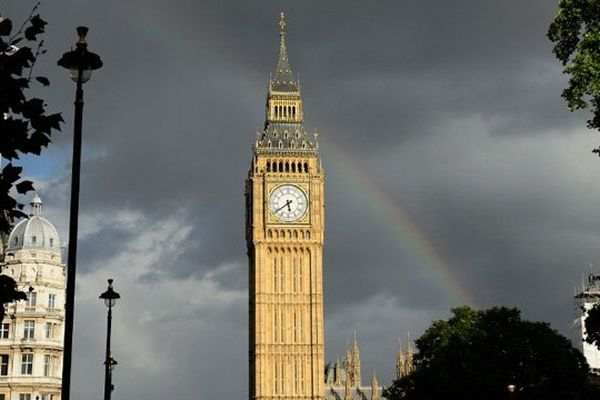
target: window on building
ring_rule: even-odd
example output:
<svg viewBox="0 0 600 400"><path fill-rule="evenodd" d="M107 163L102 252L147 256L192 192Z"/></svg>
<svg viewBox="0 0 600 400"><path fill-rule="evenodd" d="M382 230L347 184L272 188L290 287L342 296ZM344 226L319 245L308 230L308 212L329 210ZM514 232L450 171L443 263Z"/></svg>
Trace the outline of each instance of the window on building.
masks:
<svg viewBox="0 0 600 400"><path fill-rule="evenodd" d="M56 307L56 294L52 294L52 293L48 295L48 309L51 310L55 309Z"/></svg>
<svg viewBox="0 0 600 400"><path fill-rule="evenodd" d="M37 292L31 292L27 294L27 299L25 303L25 306L28 307L35 307L37 303Z"/></svg>
<svg viewBox="0 0 600 400"><path fill-rule="evenodd" d="M296 311L294 311L293 314L293 326L292 324L293 341L294 343L298 343L299 339L298 334L298 316Z"/></svg>
<svg viewBox="0 0 600 400"><path fill-rule="evenodd" d="M8 323L4 323L0 324L0 339L8 339L9 337L10 328L10 324Z"/></svg>
<svg viewBox="0 0 600 400"><path fill-rule="evenodd" d="M36 243L37 239L37 237L36 236L32 236L32 243Z"/></svg>
<svg viewBox="0 0 600 400"><path fill-rule="evenodd" d="M4 394L0 394L0 400L4 400L7 398L5 396L7 395Z"/></svg>
<svg viewBox="0 0 600 400"><path fill-rule="evenodd" d="M278 360L275 361L274 368L274 378L275 376L274 383L274 390L275 394L281 394L283 393L284 385L284 366L282 361L278 359Z"/></svg>
<svg viewBox="0 0 600 400"><path fill-rule="evenodd" d="M305 392L305 371L301 360L298 360L298 372L299 390L299 394L304 394Z"/></svg>
<svg viewBox="0 0 600 400"><path fill-rule="evenodd" d="M3 376L7 376L8 374L9 360L9 355L5 354L1 354L3 355L0 355L0 375Z"/></svg>
<svg viewBox="0 0 600 400"><path fill-rule="evenodd" d="M25 353L27 354L22 354L21 361L21 374L24 375L32 375L33 369L33 354L29 353Z"/></svg>
<svg viewBox="0 0 600 400"><path fill-rule="evenodd" d="M52 400L54 399L53 394L42 394L41 396L41 400Z"/></svg>
<svg viewBox="0 0 600 400"><path fill-rule="evenodd" d="M273 316L273 339L275 343L279 342L278 338L280 321L279 320L279 313L277 309L278 308L275 308Z"/></svg>
<svg viewBox="0 0 600 400"><path fill-rule="evenodd" d="M47 322L45 325L45 338L48 339L52 339L55 337L55 333L57 324L55 323Z"/></svg>
<svg viewBox="0 0 600 400"><path fill-rule="evenodd" d="M303 291L303 258L300 258L299 260L298 275L298 290L301 294Z"/></svg>
<svg viewBox="0 0 600 400"><path fill-rule="evenodd" d="M279 285L280 292L283 292L285 289L285 285L284 287L285 282L284 278L285 264L285 260L283 255L282 254L280 261L280 268L279 272L280 272L279 276L280 280Z"/></svg>
<svg viewBox="0 0 600 400"><path fill-rule="evenodd" d="M51 239L50 237L49 242L50 247L53 247L54 243L54 241L52 237Z"/></svg>
<svg viewBox="0 0 600 400"><path fill-rule="evenodd" d="M19 400L31 400L31 394L26 393L28 394L21 393L20 395L19 393Z"/></svg>
<svg viewBox="0 0 600 400"><path fill-rule="evenodd" d="M52 355L48 354L44 355L44 376L49 377L54 376L56 375L57 357Z"/></svg>
<svg viewBox="0 0 600 400"><path fill-rule="evenodd" d="M31 320L25 320L24 323L24 329L23 338L28 339L34 339L35 321Z"/></svg>
<svg viewBox="0 0 600 400"><path fill-rule="evenodd" d="M279 286L280 277L279 279L280 269L278 263L278 257L274 257L272 260L273 268L273 291L274 293L278 293L280 291Z"/></svg>

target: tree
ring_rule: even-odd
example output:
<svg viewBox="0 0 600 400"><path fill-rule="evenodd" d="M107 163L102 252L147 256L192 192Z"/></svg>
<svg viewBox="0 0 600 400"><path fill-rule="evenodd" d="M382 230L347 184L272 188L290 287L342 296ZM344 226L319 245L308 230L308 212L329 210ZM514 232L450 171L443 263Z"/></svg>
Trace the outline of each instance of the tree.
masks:
<svg viewBox="0 0 600 400"><path fill-rule="evenodd" d="M5 312L5 304L13 302L19 300L27 300L27 296L25 292L19 291L17 289L17 285L16 281L12 278L8 276L4 275L0 275L0 321L4 318Z"/></svg>
<svg viewBox="0 0 600 400"><path fill-rule="evenodd" d="M9 232L13 219L27 216L22 210L24 206L13 195L13 189L22 194L33 190L32 182L21 178L22 167L13 163L25 154L40 154L41 150L49 144L53 131L60 131L60 123L64 121L59 113L47 114L46 105L42 99L28 96L28 91L32 82L48 87L49 81L45 76L36 76L32 79L35 64L38 57L46 52L43 41L37 37L43 33L46 22L35 12L39 6L38 2L24 23L14 32L11 19L0 19L0 156L10 162L0 171L0 233L5 235Z"/></svg>
<svg viewBox="0 0 600 400"><path fill-rule="evenodd" d="M591 399L600 396L588 382L589 366L580 352L573 348L568 340L545 323L522 320L518 309L494 308L483 311L472 310L468 306L452 309L453 315L448 321L435 321L415 343L418 351L414 358L415 370L409 375L395 382L386 391L386 397L391 400L483 399L490 400L510 398L509 385L514 385L513 398L518 399L560 400Z"/></svg>
<svg viewBox="0 0 600 400"><path fill-rule="evenodd" d="M10 162L0 170L0 267L4 262L7 237L14 219L27 216L22 210L24 206L14 197L14 188L19 193L23 194L33 190L32 182L21 178L22 167L13 164L23 154L40 154L41 150L48 145L53 131L60 131L60 123L64 121L59 113L47 114L46 105L42 99L28 96L31 83L35 82L45 87L49 85L49 80L43 76L36 76L32 79L35 64L38 57L46 52L43 41L37 37L43 33L46 22L35 12L39 6L38 2L28 17L15 32L11 20L0 17L0 160L5 159ZM25 293L17 290L17 283L10 277L0 274L0 317L4 317L4 304L27 298Z"/></svg>
<svg viewBox="0 0 600 400"><path fill-rule="evenodd" d="M568 108L572 111L591 107L592 117L586 122L589 129L600 129L600 0L560 0L559 9L547 33L550 40L554 43L553 52L565 67L562 72L570 76L569 85L562 93L562 97L566 100ZM600 156L600 147L592 151Z"/></svg>
<svg viewBox="0 0 600 400"><path fill-rule="evenodd" d="M592 308L588 310L587 315L585 319L585 326L586 336L585 341L590 344L594 345L600 349L600 303L596 303Z"/></svg>

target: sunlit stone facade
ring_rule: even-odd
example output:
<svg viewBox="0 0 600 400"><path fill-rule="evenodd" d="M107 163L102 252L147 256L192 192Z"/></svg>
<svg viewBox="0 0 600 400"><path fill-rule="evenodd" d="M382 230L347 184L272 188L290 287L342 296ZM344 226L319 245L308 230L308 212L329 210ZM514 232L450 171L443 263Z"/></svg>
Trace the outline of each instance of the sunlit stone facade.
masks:
<svg viewBox="0 0 600 400"><path fill-rule="evenodd" d="M28 293L29 300L9 305L6 309L6 315L0 327L0 400L59 400L60 396L63 344L63 328L65 293L65 267L61 260L59 236L54 226L42 216L42 203L37 194L32 201L30 217L18 223L9 236L3 273L12 277L18 282L19 289Z"/></svg>
<svg viewBox="0 0 600 400"><path fill-rule="evenodd" d="M309 134L303 124L303 108L299 83L291 71L285 42L286 28L282 13L280 23L280 47L277 68L270 80L266 105L266 118L264 130L258 132L246 185L246 232L249 263L249 360L250 399L324 399L324 344L322 278L322 251L324 230L323 173L319 157L316 134Z"/></svg>

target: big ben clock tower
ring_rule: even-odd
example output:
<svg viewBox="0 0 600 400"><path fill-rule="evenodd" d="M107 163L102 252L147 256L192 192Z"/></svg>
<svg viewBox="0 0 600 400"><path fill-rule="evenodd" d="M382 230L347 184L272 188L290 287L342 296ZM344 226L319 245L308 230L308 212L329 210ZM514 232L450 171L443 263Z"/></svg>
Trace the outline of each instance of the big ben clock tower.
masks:
<svg viewBox="0 0 600 400"><path fill-rule="evenodd" d="M324 350L322 272L322 251L324 230L323 173L318 153L317 135L308 133L303 124L303 108L299 82L292 74L286 48L286 24L282 12L279 24L280 43L277 67L269 82L264 130L258 134L246 183L246 234L249 263L249 350L250 400L274 399L324 399Z"/></svg>

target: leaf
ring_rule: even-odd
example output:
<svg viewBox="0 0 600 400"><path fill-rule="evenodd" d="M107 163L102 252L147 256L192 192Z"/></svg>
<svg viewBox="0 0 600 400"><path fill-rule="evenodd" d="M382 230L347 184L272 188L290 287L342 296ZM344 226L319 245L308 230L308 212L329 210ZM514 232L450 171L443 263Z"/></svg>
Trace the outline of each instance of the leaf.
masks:
<svg viewBox="0 0 600 400"><path fill-rule="evenodd" d="M47 78L42 76L39 76L34 78L44 86L49 86L50 82Z"/></svg>
<svg viewBox="0 0 600 400"><path fill-rule="evenodd" d="M12 30L12 21L9 19L3 19L0 23L0 36L9 36Z"/></svg>
<svg viewBox="0 0 600 400"><path fill-rule="evenodd" d="M30 26L25 30L25 35L26 39L32 41L36 40L36 36L44 32L44 27L47 23L41 19L39 15L34 15L29 22L30 22Z"/></svg>
<svg viewBox="0 0 600 400"><path fill-rule="evenodd" d="M56 114L52 114L47 117L50 127L56 130L60 130L60 123L64 123L64 119L63 119L61 114L59 113L54 113Z"/></svg>
<svg viewBox="0 0 600 400"><path fill-rule="evenodd" d="M42 99L34 98L29 100L23 104L22 113L25 118L34 118L44 113L44 104Z"/></svg>
<svg viewBox="0 0 600 400"><path fill-rule="evenodd" d="M20 174L22 170L22 167L15 166L11 163L8 163L2 170L2 174L0 175L0 179L11 183L16 181L20 178Z"/></svg>
<svg viewBox="0 0 600 400"><path fill-rule="evenodd" d="M46 24L47 26L47 22L42 19L38 13L31 18L30 22L32 26L35 26L43 29Z"/></svg>
<svg viewBox="0 0 600 400"><path fill-rule="evenodd" d="M19 182L16 186L16 188L19 194L24 194L30 191L34 190L33 184L31 181L27 180Z"/></svg>

